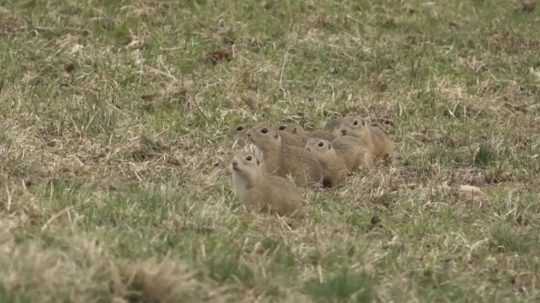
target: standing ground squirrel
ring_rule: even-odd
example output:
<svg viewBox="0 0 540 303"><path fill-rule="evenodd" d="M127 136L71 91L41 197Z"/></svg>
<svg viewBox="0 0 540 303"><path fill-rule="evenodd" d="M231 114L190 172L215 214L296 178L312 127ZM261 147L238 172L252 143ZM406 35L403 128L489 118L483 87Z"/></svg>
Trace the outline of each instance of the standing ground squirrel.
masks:
<svg viewBox="0 0 540 303"><path fill-rule="evenodd" d="M247 134L252 143L258 147L262 153L264 158L264 167L266 172L284 177L291 175L297 185L302 186L322 185L323 177L323 170L320 162L311 154L305 151L304 148L283 144L281 136L277 130L267 127L252 128Z"/></svg>
<svg viewBox="0 0 540 303"><path fill-rule="evenodd" d="M366 143L368 148L372 152L374 159L384 159L391 158L394 148L394 144L390 139L380 128L373 126L369 126L367 122L358 116L351 116L343 118L340 122L339 127L334 130L334 134L337 136L353 136L361 139Z"/></svg>
<svg viewBox="0 0 540 303"><path fill-rule="evenodd" d="M323 187L334 187L342 183L349 173L350 171L345 163L344 159L338 155L337 151L333 148L332 143L324 139L309 138L307 141L305 148L308 152L314 155L322 164L324 171Z"/></svg>
<svg viewBox="0 0 540 303"><path fill-rule="evenodd" d="M263 212L276 213L283 216L288 216L303 217L302 205L304 200L301 192L296 186L286 179L282 177L267 174L263 169L261 160L257 158L255 154L250 152L238 152L233 158L230 167L233 189L236 194L242 202L246 204L248 208Z"/></svg>

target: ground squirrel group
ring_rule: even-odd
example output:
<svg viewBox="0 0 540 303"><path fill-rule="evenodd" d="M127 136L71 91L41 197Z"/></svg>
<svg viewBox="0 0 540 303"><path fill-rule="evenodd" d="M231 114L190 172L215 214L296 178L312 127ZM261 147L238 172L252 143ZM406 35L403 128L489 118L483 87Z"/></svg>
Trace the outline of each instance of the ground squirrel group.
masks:
<svg viewBox="0 0 540 303"><path fill-rule="evenodd" d="M306 130L299 125L288 123L279 124L275 126L269 123L260 123L253 126L239 125L233 129L235 141L245 147L240 151L235 152L229 167L232 177L233 190L240 200L250 208L259 211L278 214L284 216L303 217L303 190L332 188L343 184L347 177L357 169L373 167L378 161L392 159L394 155L394 143L381 128L369 124L367 120L359 116L347 116L328 123L326 129L314 130Z"/></svg>

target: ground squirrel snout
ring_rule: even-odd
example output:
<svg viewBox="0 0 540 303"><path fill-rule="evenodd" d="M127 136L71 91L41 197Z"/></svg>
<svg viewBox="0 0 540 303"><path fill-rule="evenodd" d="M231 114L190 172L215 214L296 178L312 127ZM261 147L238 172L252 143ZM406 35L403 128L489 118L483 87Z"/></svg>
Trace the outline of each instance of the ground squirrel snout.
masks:
<svg viewBox="0 0 540 303"><path fill-rule="evenodd" d="M244 152L237 152L231 161L230 170L232 177L233 190L242 202L250 209L263 212L274 213L285 216L303 217L303 213L301 208L303 204L303 199L301 191L293 184L284 178L266 173L263 168L263 161L253 152Z"/></svg>

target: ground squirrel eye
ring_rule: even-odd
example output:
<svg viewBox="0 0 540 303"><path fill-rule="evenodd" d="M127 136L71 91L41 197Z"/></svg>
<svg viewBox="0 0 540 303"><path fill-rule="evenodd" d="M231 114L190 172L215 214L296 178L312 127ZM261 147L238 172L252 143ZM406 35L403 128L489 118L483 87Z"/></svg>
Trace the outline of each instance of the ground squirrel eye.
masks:
<svg viewBox="0 0 540 303"><path fill-rule="evenodd" d="M265 134L268 133L268 129L266 128L262 128L261 131L261 133Z"/></svg>
<svg viewBox="0 0 540 303"><path fill-rule="evenodd" d="M241 131L245 128L243 126L239 126L235 129L238 131Z"/></svg>
<svg viewBox="0 0 540 303"><path fill-rule="evenodd" d="M323 143L322 141L318 143L319 148L320 147L323 147L324 145L324 141Z"/></svg>
<svg viewBox="0 0 540 303"><path fill-rule="evenodd" d="M246 159L247 161L251 161L252 160L252 156L247 156Z"/></svg>
<svg viewBox="0 0 540 303"><path fill-rule="evenodd" d="M354 126L357 126L359 124L357 120L356 119L353 123Z"/></svg>

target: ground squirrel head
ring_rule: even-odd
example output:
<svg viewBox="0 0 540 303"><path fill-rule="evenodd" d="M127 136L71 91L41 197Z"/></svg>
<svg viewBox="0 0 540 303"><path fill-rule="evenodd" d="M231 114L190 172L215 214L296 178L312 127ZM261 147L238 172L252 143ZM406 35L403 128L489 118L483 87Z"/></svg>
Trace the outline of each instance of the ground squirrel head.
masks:
<svg viewBox="0 0 540 303"><path fill-rule="evenodd" d="M323 177L322 182L321 181L323 187L333 187L338 182L333 172L329 172L330 170L334 171L334 170L338 165L339 159L336 151L330 141L323 139L309 138L306 143L305 150L309 153L313 154L320 162L324 168L328 170Z"/></svg>
<svg viewBox="0 0 540 303"><path fill-rule="evenodd" d="M332 143L327 140L323 139L309 138L307 141L305 148L306 151L315 155L319 158L323 158L332 157L336 156L336 152L332 145Z"/></svg>
<svg viewBox="0 0 540 303"><path fill-rule="evenodd" d="M245 143L245 138L246 134L249 129L248 125L240 124L231 128L230 132L233 139L234 140L233 147L237 145L237 144L242 145L246 144Z"/></svg>
<svg viewBox="0 0 540 303"><path fill-rule="evenodd" d="M254 127L247 132L247 136L251 142L257 146L262 149L271 148L273 147L276 148L281 146L281 137L278 132L279 131L265 124L261 124Z"/></svg>
<svg viewBox="0 0 540 303"><path fill-rule="evenodd" d="M305 133L305 131L302 126L292 123L283 123L278 126L278 130L281 131L286 131L293 134L300 135L304 135Z"/></svg>
<svg viewBox="0 0 540 303"><path fill-rule="evenodd" d="M231 162L230 169L232 173L242 176L247 179L252 180L256 179L260 175L262 171L262 164L256 153L252 152L243 151L235 154Z"/></svg>
<svg viewBox="0 0 540 303"><path fill-rule="evenodd" d="M335 129L334 134L337 136L345 136L349 135L358 136L365 126L369 126L366 120L359 116L349 116L344 118L343 118L337 128Z"/></svg>

